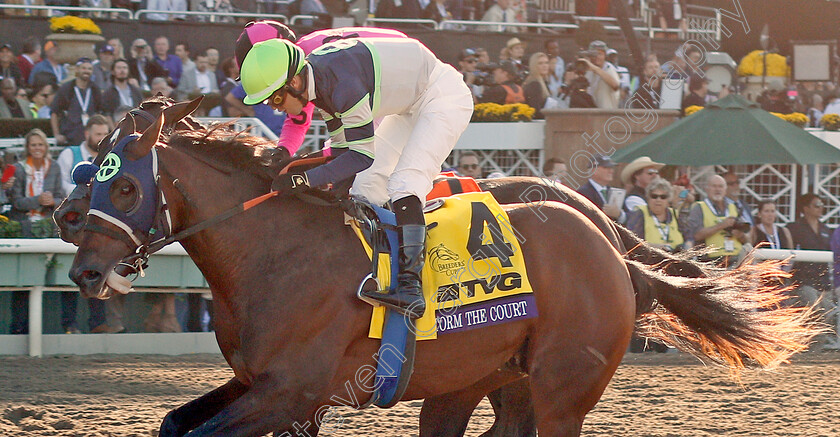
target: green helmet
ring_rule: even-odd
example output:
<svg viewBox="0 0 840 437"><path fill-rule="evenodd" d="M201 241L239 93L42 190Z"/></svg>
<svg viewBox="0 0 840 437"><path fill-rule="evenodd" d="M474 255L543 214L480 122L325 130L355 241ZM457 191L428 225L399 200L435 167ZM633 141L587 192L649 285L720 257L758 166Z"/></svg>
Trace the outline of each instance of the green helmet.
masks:
<svg viewBox="0 0 840 437"><path fill-rule="evenodd" d="M306 62L303 50L292 42L282 39L270 39L253 45L252 49L248 53L243 62L240 75L242 84L247 96L243 99L244 104L253 105L263 102L276 91L284 86L296 75L302 70Z"/></svg>

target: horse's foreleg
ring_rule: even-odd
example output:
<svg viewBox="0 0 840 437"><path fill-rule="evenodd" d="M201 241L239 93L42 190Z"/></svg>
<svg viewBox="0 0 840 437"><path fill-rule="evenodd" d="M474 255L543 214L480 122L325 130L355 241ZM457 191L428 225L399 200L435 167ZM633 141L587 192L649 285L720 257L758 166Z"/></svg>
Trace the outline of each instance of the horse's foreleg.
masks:
<svg viewBox="0 0 840 437"><path fill-rule="evenodd" d="M161 425L159 435L161 437L180 437L211 418L245 393L249 388L234 378L222 386L169 412L165 417Z"/></svg>

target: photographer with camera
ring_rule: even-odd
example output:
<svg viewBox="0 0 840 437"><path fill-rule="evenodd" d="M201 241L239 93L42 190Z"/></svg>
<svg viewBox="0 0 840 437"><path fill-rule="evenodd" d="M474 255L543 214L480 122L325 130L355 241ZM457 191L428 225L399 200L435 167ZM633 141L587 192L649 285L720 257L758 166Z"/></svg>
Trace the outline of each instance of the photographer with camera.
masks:
<svg viewBox="0 0 840 437"><path fill-rule="evenodd" d="M707 180L706 187L707 199L696 202L690 211L687 235L693 236L695 243L707 246L711 251L703 256L706 260L715 262L724 267L734 267L737 258L747 240L747 234L750 229L750 224L739 220L739 213L735 204L726 197L727 182L722 176L714 175Z"/></svg>
<svg viewBox="0 0 840 437"><path fill-rule="evenodd" d="M586 65L587 70L585 75L590 84L589 92L593 97L598 108L605 109L617 109L619 101L620 78L616 67L610 63L606 61L607 45L602 41L596 40L589 43L589 50L580 54L575 65Z"/></svg>
<svg viewBox="0 0 840 437"><path fill-rule="evenodd" d="M576 61L567 66L564 75L559 97L560 102L558 107L563 108L593 108L597 107L594 99L589 92L589 82L585 76L589 66L585 63Z"/></svg>
<svg viewBox="0 0 840 437"><path fill-rule="evenodd" d="M483 85L488 74L478 70L478 58L476 52L472 49L468 48L463 50L459 53L458 60L459 71L462 75L465 82L471 90L475 101L482 97L484 86Z"/></svg>
<svg viewBox="0 0 840 437"><path fill-rule="evenodd" d="M519 103L525 103L525 98L524 89L518 84L519 74L517 66L512 61L503 61L498 64L491 64L487 69L492 69L493 83L485 88L481 102L486 103L508 104Z"/></svg>

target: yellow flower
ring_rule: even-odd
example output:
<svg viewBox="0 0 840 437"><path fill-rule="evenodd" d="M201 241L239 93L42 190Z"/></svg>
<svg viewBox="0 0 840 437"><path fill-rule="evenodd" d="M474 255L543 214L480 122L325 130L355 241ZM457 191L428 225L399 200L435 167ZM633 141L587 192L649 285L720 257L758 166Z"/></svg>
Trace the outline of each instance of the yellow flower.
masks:
<svg viewBox="0 0 840 437"><path fill-rule="evenodd" d="M62 17L54 17L50 19L50 31L58 33L87 34L92 34L101 35L101 29L90 19L71 16L64 16Z"/></svg>
<svg viewBox="0 0 840 437"><path fill-rule="evenodd" d="M821 119L820 123L825 130L831 131L835 131L840 130L840 115L831 113L832 114L825 114Z"/></svg>
<svg viewBox="0 0 840 437"><path fill-rule="evenodd" d="M738 67L738 74L742 76L761 76L764 69L765 62L763 54L764 52L760 50L756 50L743 57ZM787 64L787 59L782 55L771 53L766 54L767 76L780 76L787 77L790 73L790 69Z"/></svg>
<svg viewBox="0 0 840 437"><path fill-rule="evenodd" d="M535 113L535 109L525 104L511 104L501 105L494 103L481 103L474 106L472 121L499 122L516 121L530 121Z"/></svg>
<svg viewBox="0 0 840 437"><path fill-rule="evenodd" d="M5 223L9 221L9 220L6 216L2 215L0 215L0 223Z"/></svg>
<svg viewBox="0 0 840 437"><path fill-rule="evenodd" d="M705 109L701 106L697 105L691 105L685 109L685 115L688 116L693 114L699 111Z"/></svg>
<svg viewBox="0 0 840 437"><path fill-rule="evenodd" d="M809 119L804 113L795 112L782 116L784 120L797 126L803 128L808 124Z"/></svg>

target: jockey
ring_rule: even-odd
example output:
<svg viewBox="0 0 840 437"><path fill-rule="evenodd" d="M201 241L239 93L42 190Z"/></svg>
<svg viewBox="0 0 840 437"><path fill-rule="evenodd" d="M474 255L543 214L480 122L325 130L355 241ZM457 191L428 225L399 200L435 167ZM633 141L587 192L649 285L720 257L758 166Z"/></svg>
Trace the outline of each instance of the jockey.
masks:
<svg viewBox="0 0 840 437"><path fill-rule="evenodd" d="M308 34L298 39L292 30L285 25L276 21L266 20L248 23L236 41L235 50L235 60L240 68L246 56L255 43L277 38L285 39L298 45L303 51L307 55L323 44L341 39L362 37L367 38L379 37L392 38L407 38L404 33L389 29L352 27L320 30ZM294 116L287 114L278 142L278 148L288 153L288 156L294 155L301 146L311 123L314 106L310 101L304 107L301 114Z"/></svg>
<svg viewBox="0 0 840 437"><path fill-rule="evenodd" d="M408 38L359 38L340 40L323 45L305 57L301 48L286 40L274 39L255 44L246 56L241 69L241 80L247 95L243 103L257 104L265 101L275 109L297 116L310 101L319 109L329 129L335 158L332 162L301 173L290 173L277 176L271 188L284 194L306 187L320 186L341 181L358 174L350 193L377 205L390 201L395 213L399 237L399 270L396 291L387 293L363 292L365 296L414 318L422 316L425 306L421 285L421 271L424 260L426 228L422 208L433 179L469 122L473 107L471 94L457 70L437 59L420 41ZM374 142L374 118L384 117ZM375 159L378 164L366 172Z"/></svg>

